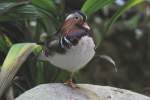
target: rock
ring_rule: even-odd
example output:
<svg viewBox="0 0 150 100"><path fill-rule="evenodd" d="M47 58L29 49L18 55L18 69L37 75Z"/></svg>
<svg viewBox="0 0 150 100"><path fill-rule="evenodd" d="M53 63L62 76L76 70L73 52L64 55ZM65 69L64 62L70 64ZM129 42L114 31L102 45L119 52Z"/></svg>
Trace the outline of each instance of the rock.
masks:
<svg viewBox="0 0 150 100"><path fill-rule="evenodd" d="M78 84L78 88L72 88L68 86L61 83L52 83L48 84L44 84L37 86L34 88L29 90L22 94L14 100L150 100L150 97L144 96L144 95L129 91L129 90L122 89L106 86L102 86L86 84Z"/></svg>

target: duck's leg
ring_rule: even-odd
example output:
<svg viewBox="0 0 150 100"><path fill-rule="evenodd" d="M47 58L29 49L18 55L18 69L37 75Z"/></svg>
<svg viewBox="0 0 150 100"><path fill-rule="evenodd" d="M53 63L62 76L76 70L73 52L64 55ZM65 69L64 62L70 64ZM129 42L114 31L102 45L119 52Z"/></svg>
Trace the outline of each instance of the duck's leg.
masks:
<svg viewBox="0 0 150 100"><path fill-rule="evenodd" d="M74 73L72 72L70 75L69 81L68 79L64 84L65 84L73 88L76 88L77 86L73 80Z"/></svg>

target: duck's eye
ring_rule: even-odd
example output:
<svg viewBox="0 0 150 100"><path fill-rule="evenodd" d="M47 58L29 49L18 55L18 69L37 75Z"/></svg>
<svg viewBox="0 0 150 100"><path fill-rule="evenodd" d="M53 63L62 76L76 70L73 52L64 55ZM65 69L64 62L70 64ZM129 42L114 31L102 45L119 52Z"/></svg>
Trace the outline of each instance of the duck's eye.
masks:
<svg viewBox="0 0 150 100"><path fill-rule="evenodd" d="M80 17L75 17L75 19L78 19Z"/></svg>

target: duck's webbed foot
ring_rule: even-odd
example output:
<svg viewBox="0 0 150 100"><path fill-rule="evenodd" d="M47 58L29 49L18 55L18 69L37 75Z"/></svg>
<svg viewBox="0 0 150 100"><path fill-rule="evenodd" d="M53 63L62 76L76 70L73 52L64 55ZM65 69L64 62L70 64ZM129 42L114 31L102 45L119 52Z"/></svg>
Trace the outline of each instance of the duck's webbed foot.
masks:
<svg viewBox="0 0 150 100"><path fill-rule="evenodd" d="M64 84L69 86L73 88L77 88L77 86L74 80L73 81L73 77L74 73L71 73L70 77L71 78L64 83Z"/></svg>

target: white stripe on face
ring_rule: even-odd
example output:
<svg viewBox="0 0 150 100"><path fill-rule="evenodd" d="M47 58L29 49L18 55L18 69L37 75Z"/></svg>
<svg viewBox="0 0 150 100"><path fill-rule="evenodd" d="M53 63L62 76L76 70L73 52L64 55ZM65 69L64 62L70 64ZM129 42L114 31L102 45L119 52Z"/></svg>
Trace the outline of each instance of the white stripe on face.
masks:
<svg viewBox="0 0 150 100"><path fill-rule="evenodd" d="M68 15L66 19L64 20L66 20L70 19L74 17L74 14L69 14L71 15Z"/></svg>

